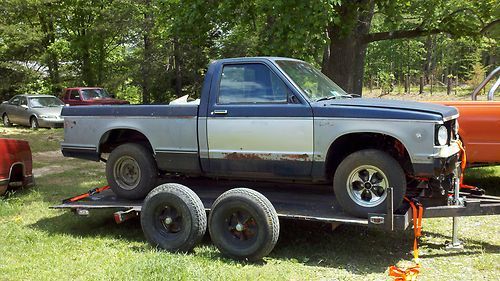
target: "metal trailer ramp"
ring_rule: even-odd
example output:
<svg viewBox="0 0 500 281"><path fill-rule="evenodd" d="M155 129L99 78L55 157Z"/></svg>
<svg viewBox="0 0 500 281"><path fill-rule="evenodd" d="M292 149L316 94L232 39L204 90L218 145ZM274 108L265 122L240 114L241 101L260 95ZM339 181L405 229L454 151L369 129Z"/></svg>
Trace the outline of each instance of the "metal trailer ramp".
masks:
<svg viewBox="0 0 500 281"><path fill-rule="evenodd" d="M387 214L370 214L368 218L358 218L343 212L336 202L335 196L330 188L315 186L308 187L292 185L278 187L274 184L259 184L259 186L252 186L251 188L261 193L272 202L280 218L323 222L328 223L357 225L392 230L405 230L411 223L411 213L406 206L395 212L389 204ZM109 189L78 201L60 204L50 207L54 209L69 209L80 215L88 215L90 210L101 209L108 209L117 212L125 212L129 211L140 212L144 200L130 200L119 198ZM229 185L223 182L208 186L206 181L174 181L192 189L201 199L208 212L216 198L226 191L237 186L233 182ZM390 196L392 196L392 189L390 189Z"/></svg>
<svg viewBox="0 0 500 281"><path fill-rule="evenodd" d="M388 200L386 212L382 214L369 214L367 218L358 218L343 212L338 204L330 186L290 184L238 182L232 181L209 181L201 179L179 179L171 178L165 181L182 184L193 190L201 199L207 212L209 211L216 198L229 189L242 186L251 188L261 193L270 200L277 212L279 217L283 219L289 219L313 221L336 224L347 224L364 226L392 231L397 230L405 230L412 222L412 213L406 201L397 211L392 206L392 200ZM500 197L484 195L476 195L465 192L460 192L460 199L447 205L437 206L424 206L423 218L451 217L493 215L500 214ZM56 209L69 209L80 215L88 215L90 210L101 209L108 209L121 214L135 213L136 215L141 211L143 200L130 200L118 198L110 189L75 202L61 204L50 207ZM388 188L388 195L392 199L392 188ZM453 237L456 238L457 232L454 227Z"/></svg>

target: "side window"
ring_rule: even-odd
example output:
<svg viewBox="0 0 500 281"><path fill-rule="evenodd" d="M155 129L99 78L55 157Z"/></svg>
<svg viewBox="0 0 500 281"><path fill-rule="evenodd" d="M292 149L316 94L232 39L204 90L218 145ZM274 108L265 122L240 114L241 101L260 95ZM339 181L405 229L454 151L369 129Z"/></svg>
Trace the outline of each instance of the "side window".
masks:
<svg viewBox="0 0 500 281"><path fill-rule="evenodd" d="M27 99L25 97L21 97L20 100L20 105L26 105L27 107Z"/></svg>
<svg viewBox="0 0 500 281"><path fill-rule="evenodd" d="M71 90L70 94L69 99L74 100L80 100L80 96L78 90Z"/></svg>
<svg viewBox="0 0 500 281"><path fill-rule="evenodd" d="M15 106L19 105L19 97L16 97L12 98L9 102L9 104L13 105L17 105Z"/></svg>
<svg viewBox="0 0 500 281"><path fill-rule="evenodd" d="M255 63L253 64L227 65L223 68L219 89L218 104L247 103L287 103L289 90L282 80L278 77L266 66L262 64Z"/></svg>

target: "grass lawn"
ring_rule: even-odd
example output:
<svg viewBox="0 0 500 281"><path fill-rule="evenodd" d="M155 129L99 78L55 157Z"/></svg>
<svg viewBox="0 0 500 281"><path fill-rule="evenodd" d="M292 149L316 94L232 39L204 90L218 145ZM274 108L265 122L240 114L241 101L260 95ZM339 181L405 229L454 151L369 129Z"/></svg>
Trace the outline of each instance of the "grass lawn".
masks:
<svg viewBox="0 0 500 281"><path fill-rule="evenodd" d="M387 267L394 264L411 265L412 231L389 233L345 225L333 230L326 224L306 222L281 221L280 239L274 251L261 263L238 262L223 257L206 236L202 243L190 254L174 254L156 250L150 247L145 240L138 220L132 220L116 226L109 211L93 212L89 218L77 217L70 212L48 209L63 199L105 184L104 165L100 163L64 158L57 152L62 136L62 129L33 131L19 128L0 129L3 136L29 140L33 149L37 187L21 190L0 199L0 280L188 280L192 279L207 280L392 280L387 275ZM418 280L496 280L500 274L500 229L499 216L460 218L460 234L466 245L465 250L460 252L448 252L443 249L443 243L451 238L451 219L424 219L424 233L420 247L423 270ZM466 182L481 185L491 193L500 194L500 166L495 167L470 169L466 176Z"/></svg>

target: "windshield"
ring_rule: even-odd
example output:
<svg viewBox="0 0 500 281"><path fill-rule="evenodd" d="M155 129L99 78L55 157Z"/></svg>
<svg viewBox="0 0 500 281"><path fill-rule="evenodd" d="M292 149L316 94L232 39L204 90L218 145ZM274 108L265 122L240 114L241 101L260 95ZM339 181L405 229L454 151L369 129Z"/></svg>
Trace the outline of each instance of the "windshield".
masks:
<svg viewBox="0 0 500 281"><path fill-rule="evenodd" d="M64 106L64 103L57 98L55 97L32 97L28 99L32 108L45 107L53 107Z"/></svg>
<svg viewBox="0 0 500 281"><path fill-rule="evenodd" d="M352 97L321 72L305 62L285 60L278 60L276 62L281 68L297 85L310 100L316 101L333 98L337 98Z"/></svg>
<svg viewBox="0 0 500 281"><path fill-rule="evenodd" d="M111 98L105 89L82 89L81 92L83 96L83 99L86 100L98 99Z"/></svg>

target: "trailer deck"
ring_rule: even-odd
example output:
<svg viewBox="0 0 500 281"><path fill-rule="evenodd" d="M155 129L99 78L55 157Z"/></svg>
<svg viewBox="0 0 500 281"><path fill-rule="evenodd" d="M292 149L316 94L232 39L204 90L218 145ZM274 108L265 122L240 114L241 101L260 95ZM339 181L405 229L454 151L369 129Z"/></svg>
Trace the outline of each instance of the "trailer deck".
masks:
<svg viewBox="0 0 500 281"><path fill-rule="evenodd" d="M406 202L398 210L394 210L389 203L385 214L369 214L368 218L358 218L343 212L336 202L335 197L330 187L313 185L308 186L293 184L285 185L269 184L256 184L250 187L263 194L274 206L280 218L323 222L327 223L346 224L358 225L389 230L406 230L412 221L412 215L409 206ZM440 206L424 207L424 218L449 217L491 215L500 214L500 197L473 194L462 192L460 204ZM60 204L50 207L56 209L70 209L79 214L88 214L90 209L109 209L118 212L140 212L144 200L130 200L118 198L110 189L78 201ZM216 198L226 191L236 186L249 186L248 182L243 183L223 181L189 180L169 180L173 182L183 184L193 190L201 199L207 212L209 210ZM392 196L392 189L389 189L389 196ZM393 200L386 200L390 203Z"/></svg>

